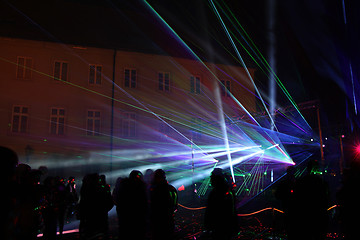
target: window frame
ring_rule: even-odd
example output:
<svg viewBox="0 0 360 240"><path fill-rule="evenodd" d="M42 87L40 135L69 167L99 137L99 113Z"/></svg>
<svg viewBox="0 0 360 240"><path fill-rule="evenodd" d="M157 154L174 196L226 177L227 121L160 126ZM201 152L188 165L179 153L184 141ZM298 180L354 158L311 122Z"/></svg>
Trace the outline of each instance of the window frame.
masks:
<svg viewBox="0 0 360 240"><path fill-rule="evenodd" d="M65 130L66 123L65 125L66 119L66 114L67 110L63 107L51 107L50 110L49 129L49 133L52 135L60 136L64 136L65 134L66 128ZM53 124L55 124L55 132L53 132ZM61 109L62 110L64 111L64 114L60 114ZM56 114L53 113L53 110L56 110ZM63 121L61 124L60 119L64 120ZM53 121L54 117L57 120ZM62 129L62 133L61 134L60 129Z"/></svg>
<svg viewBox="0 0 360 240"><path fill-rule="evenodd" d="M23 134L28 133L29 121L29 106L25 105L13 105L12 109L11 126L11 133ZM18 118L17 130L15 131L14 132L15 120L15 116L19 117ZM24 122L24 116L26 119L25 128L26 129L22 130L24 125L23 120ZM20 112L15 112L15 108L17 107L20 108L19 111ZM23 109L26 108L26 113L23 112Z"/></svg>
<svg viewBox="0 0 360 240"><path fill-rule="evenodd" d="M221 83L219 83L221 92L221 95L224 97L230 97L231 95L231 80L227 79L225 80L221 80L220 79Z"/></svg>
<svg viewBox="0 0 360 240"><path fill-rule="evenodd" d="M17 56L16 78L20 80L31 80L32 78L33 59L32 57L22 56ZM23 64L20 64L20 59L24 59L24 60ZM21 71L21 76L19 76L19 74ZM29 62L30 60L30 64L28 64Z"/></svg>
<svg viewBox="0 0 360 240"><path fill-rule="evenodd" d="M164 71L159 71L157 74L157 79L158 87L157 89L162 92L170 92L171 90L171 76L170 72ZM166 74L168 77L168 84L166 84ZM162 80L160 80L160 74L162 74ZM166 85L167 87L169 89L166 89Z"/></svg>
<svg viewBox="0 0 360 240"><path fill-rule="evenodd" d="M100 136L101 134L101 116L102 114L101 110L97 109L89 109L87 110L86 125L86 135L89 136ZM92 120L91 129L89 127L89 120ZM96 126L96 121L99 121L98 131L97 129ZM93 116L89 116L89 112L92 112L93 114ZM99 113L99 116L96 116L96 113Z"/></svg>
<svg viewBox="0 0 360 240"><path fill-rule="evenodd" d="M136 68L124 68L124 87L127 88L135 89L138 88L138 72ZM127 70L129 73L128 81L127 79ZM133 77L133 73L135 73L135 77Z"/></svg>
<svg viewBox="0 0 360 240"><path fill-rule="evenodd" d="M202 83L201 76L197 75L191 75L190 78L190 93L195 94L200 94L202 93L202 89L201 85Z"/></svg>
<svg viewBox="0 0 360 240"><path fill-rule="evenodd" d="M102 74L103 76L103 65L99 64L89 64L89 71L88 84L92 86L101 86L103 81ZM93 72L94 70L93 78L93 82L91 82L92 74L92 69L94 69ZM101 68L100 72L99 74L98 68ZM97 78L99 77L100 79Z"/></svg>
<svg viewBox="0 0 360 240"><path fill-rule="evenodd" d="M53 79L56 81L64 81L68 82L69 70L69 62L60 60L56 60L54 61L53 70ZM59 77L55 76L56 64L58 63L60 64L59 73ZM64 70L64 64L66 64L66 75L65 79L63 78Z"/></svg>

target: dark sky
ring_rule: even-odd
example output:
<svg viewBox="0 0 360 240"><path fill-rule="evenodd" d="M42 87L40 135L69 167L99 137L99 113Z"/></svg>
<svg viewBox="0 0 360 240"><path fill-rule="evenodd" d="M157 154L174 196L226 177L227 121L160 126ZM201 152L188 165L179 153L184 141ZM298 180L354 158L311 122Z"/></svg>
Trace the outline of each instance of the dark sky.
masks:
<svg viewBox="0 0 360 240"><path fill-rule="evenodd" d="M240 42L236 43L241 55L249 66L257 66L239 44L242 43L250 51L244 37L244 29L263 55L268 60L269 41L271 34L268 28L269 18L269 3L273 1L275 7L273 19L275 23L273 34L275 41L276 74L297 103L315 100L320 100L323 120L330 126L334 124L345 124L347 118L359 122L354 109L354 92L358 109L360 112L360 89L359 85L360 63L360 47L358 43L360 27L359 5L358 1L345 1L346 25L344 21L343 1L309 0L296 1L252 0L225 0L216 5L228 28ZM178 56L189 55L178 40L164 25L160 24L157 18L143 1L113 0L49 0L19 1L14 0L1 2L0 27L0 35L25 37L77 44L84 44L104 47L162 53ZM147 0L151 6L202 59L217 62L237 63L236 54L209 2L204 0ZM258 71L255 80L259 87L267 94L267 76ZM279 88L277 102L283 107L289 104ZM225 13L229 15L231 10L238 23L227 20ZM352 79L349 70L350 63L352 67ZM238 26L240 22L243 30Z"/></svg>
<svg viewBox="0 0 360 240"><path fill-rule="evenodd" d="M278 17L278 30L279 42L278 46L284 46L284 51L280 51L279 62L279 68L280 74L284 74L283 79L290 80L298 76L299 83L301 82L304 87L303 92L308 98L319 99L321 104L323 117L328 123L330 127L335 128L336 124L345 124L350 117L359 124L359 117L354 114L354 93L355 93L357 106L359 103L360 91L358 74L359 62L357 58L358 54L352 55L359 52L359 46L354 40L360 38L358 25L360 18L356 13L360 5L354 1L345 1L346 25L344 19L344 9L341 1L307 1L282 1L278 6L279 12ZM351 80L349 72L349 64L352 64L353 74L353 79ZM284 68L287 66L292 67L292 71L286 72ZM294 64L286 64L288 59L292 59ZM296 88L291 88L292 92L296 96ZM353 89L353 82L355 86Z"/></svg>
<svg viewBox="0 0 360 240"><path fill-rule="evenodd" d="M360 91L358 76L359 63L358 54L360 48L356 41L360 36L358 28L360 18L356 13L359 8L359 3L345 1L346 25L344 21L344 10L342 1L307 0L301 1L273 1L275 26L273 32L275 43L276 74L297 103L315 100L319 100L324 123L332 127L339 124L345 124L350 117L354 121L358 121L358 117L354 115L354 91L359 106ZM151 4L190 45L201 45L205 50L205 58L225 51L217 41L221 42L224 46L234 54L233 49L222 28L207 1L169 1L149 0ZM268 30L269 15L269 1L261 0L220 1L221 6L228 6L246 31L268 61L269 40L272 33ZM267 77L259 71L256 79L258 84L267 92ZM278 91L278 103L284 107L289 104L279 88ZM236 26L230 22L225 21L226 25L241 40L241 35L236 33ZM245 52L241 51L242 56L248 60L247 62L254 65ZM349 70L349 63L352 63L353 77L351 81ZM351 84L355 83L355 89ZM226 18L223 11L222 16Z"/></svg>

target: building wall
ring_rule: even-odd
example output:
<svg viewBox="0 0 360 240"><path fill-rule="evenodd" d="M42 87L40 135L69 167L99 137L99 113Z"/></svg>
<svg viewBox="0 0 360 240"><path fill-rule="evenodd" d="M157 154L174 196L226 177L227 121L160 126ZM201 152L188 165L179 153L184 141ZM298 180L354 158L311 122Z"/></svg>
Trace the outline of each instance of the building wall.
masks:
<svg viewBox="0 0 360 240"><path fill-rule="evenodd" d="M214 95L218 80L230 82L231 92L248 110L255 111L255 99L252 85L244 70L240 67L219 64L203 63L193 60L151 54L60 44L56 43L16 39L0 38L0 144L12 148L20 154L22 161L32 161L54 157L60 159L91 159L91 152L102 152L105 159L111 149L119 149L131 146L136 148L136 143L150 139L156 142L163 137L164 126L168 127L165 122L184 133L189 129L194 118L200 118L206 122L212 122L218 111ZM51 134L51 117L54 108L64 109L64 134ZM26 133L14 132L14 106L25 107L27 120ZM89 115L89 110L100 113L100 130L98 136L89 136L87 131ZM229 97L222 97L224 111L231 116L235 117L242 113L241 108ZM55 62L67 63L67 81L54 79ZM101 84L89 84L90 66L94 64L101 67ZM22 69L31 75L30 79L20 79L17 75L19 68L19 57L31 60L31 65ZM169 90L159 90L159 73L169 74L170 80ZM136 70L136 88L126 86L125 80L127 71ZM200 77L201 85L201 93L191 92L190 76ZM124 134L124 125L132 123L136 124L136 133L132 136ZM136 116L136 120L128 119L130 113ZM250 69L252 76L255 70ZM165 135L173 133L165 131Z"/></svg>

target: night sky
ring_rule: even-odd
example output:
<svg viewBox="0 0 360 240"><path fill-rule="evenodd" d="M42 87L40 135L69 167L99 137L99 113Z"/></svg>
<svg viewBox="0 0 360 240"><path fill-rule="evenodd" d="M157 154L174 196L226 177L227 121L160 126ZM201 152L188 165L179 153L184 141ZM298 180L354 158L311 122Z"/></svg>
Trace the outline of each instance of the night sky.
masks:
<svg viewBox="0 0 360 240"><path fill-rule="evenodd" d="M355 86L355 93L359 94L358 70L359 66L358 56L359 46L355 43L359 36L359 17L355 14L360 4L345 1L346 25L344 21L344 9L341 1L273 1L275 5L275 25L274 29L275 43L276 73L297 103L319 100L323 119L325 124L331 127L345 124L347 118L352 117L354 121L358 121L354 114L353 90L348 67L350 59L353 67L353 79ZM197 41L195 45L200 45L209 48L208 52L214 52L218 53L222 51L214 39L215 37L230 49L231 47L217 19L206 1L200 1L195 4L186 1L177 4L172 1L151 1L154 7L187 41L191 45L193 41ZM256 1L225 1L254 42L267 59L270 32L267 26L269 19L269 1L258 0ZM265 92L267 87L267 77L259 73L256 79ZM284 107L288 104L278 89L277 101L279 105ZM212 37L208 32L215 33ZM250 65L252 61L247 58ZM243 56L247 53L242 52Z"/></svg>

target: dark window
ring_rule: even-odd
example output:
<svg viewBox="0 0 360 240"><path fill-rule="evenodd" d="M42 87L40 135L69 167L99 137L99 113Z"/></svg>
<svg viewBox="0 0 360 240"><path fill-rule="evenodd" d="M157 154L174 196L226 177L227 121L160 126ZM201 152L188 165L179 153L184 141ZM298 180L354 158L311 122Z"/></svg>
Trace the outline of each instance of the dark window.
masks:
<svg viewBox="0 0 360 240"><path fill-rule="evenodd" d="M56 135L64 135L65 131L65 109L63 108L51 108L50 123L50 133Z"/></svg>
<svg viewBox="0 0 360 240"><path fill-rule="evenodd" d="M190 92L193 93L200 94L201 92L201 82L200 77L196 76L191 76L190 79Z"/></svg>
<svg viewBox="0 0 360 240"><path fill-rule="evenodd" d="M58 80L67 81L68 67L68 63L65 62L55 61L54 66L54 80Z"/></svg>
<svg viewBox="0 0 360 240"><path fill-rule="evenodd" d="M17 74L16 74L18 79L31 79L32 67L32 58L28 57L18 57L17 60Z"/></svg>
<svg viewBox="0 0 360 240"><path fill-rule="evenodd" d="M99 110L88 110L87 119L87 135L95 136L99 136L100 134L100 129L101 121L100 117L101 115Z"/></svg>
<svg viewBox="0 0 360 240"><path fill-rule="evenodd" d="M89 70L89 84L92 84L101 85L102 75L102 66L98 65L91 64Z"/></svg>
<svg viewBox="0 0 360 240"><path fill-rule="evenodd" d="M96 84L100 85L101 83L102 71L102 67L100 66L96 66Z"/></svg>
<svg viewBox="0 0 360 240"><path fill-rule="evenodd" d="M136 88L137 86L137 73L135 69L125 69L124 74L124 86L127 87L132 88Z"/></svg>
<svg viewBox="0 0 360 240"><path fill-rule="evenodd" d="M223 81L222 79L220 86L221 85L220 87L222 96L226 96L228 97L230 96L231 84L230 80Z"/></svg>
<svg viewBox="0 0 360 240"><path fill-rule="evenodd" d="M136 70L131 70L131 88L136 88Z"/></svg>
<svg viewBox="0 0 360 240"><path fill-rule="evenodd" d="M158 85L159 90L164 91L170 91L170 73L166 72L162 72L158 73L158 79L159 87Z"/></svg>
<svg viewBox="0 0 360 240"><path fill-rule="evenodd" d="M13 132L18 132L25 133L27 132L28 124L28 117L29 119L28 112L28 107L24 106L14 106L13 108L13 112L11 130Z"/></svg>

